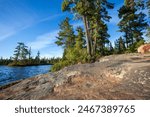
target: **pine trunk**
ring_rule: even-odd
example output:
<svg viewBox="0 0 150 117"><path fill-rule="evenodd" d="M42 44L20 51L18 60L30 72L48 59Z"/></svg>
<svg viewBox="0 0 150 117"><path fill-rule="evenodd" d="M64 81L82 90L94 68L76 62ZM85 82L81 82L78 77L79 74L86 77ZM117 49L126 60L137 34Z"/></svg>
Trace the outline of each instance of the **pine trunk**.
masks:
<svg viewBox="0 0 150 117"><path fill-rule="evenodd" d="M87 46L87 52L91 57L91 41L88 27L88 21L86 16L83 16L83 20L85 29L85 33Z"/></svg>

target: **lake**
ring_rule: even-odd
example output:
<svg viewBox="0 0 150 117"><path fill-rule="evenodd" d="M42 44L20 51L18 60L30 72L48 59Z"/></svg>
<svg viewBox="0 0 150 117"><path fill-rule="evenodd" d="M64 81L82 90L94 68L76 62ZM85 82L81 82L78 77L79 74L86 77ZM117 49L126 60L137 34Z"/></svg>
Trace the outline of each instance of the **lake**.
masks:
<svg viewBox="0 0 150 117"><path fill-rule="evenodd" d="M51 65L40 65L38 66L34 66L18 67L14 67L4 66L0 66L0 86L7 84L11 82L18 81L16 80L24 79L35 76L36 75L47 73L49 72Z"/></svg>

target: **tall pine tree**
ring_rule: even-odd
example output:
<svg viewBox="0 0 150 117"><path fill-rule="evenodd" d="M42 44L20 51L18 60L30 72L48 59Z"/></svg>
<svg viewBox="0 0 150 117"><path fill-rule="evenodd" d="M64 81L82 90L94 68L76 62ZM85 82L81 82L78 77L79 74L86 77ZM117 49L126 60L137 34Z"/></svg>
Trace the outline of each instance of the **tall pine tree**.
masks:
<svg viewBox="0 0 150 117"><path fill-rule="evenodd" d="M146 15L141 11L138 9L142 9L144 4L141 1L140 5L138 1L138 5L134 0L125 0L124 4L119 10L119 17L121 20L118 25L120 29L121 30L119 31L124 33L124 35L126 46L127 48L131 46L135 43L137 43L142 40L143 40L143 36L142 38L144 32L142 32L146 29L147 25L147 22L145 20Z"/></svg>
<svg viewBox="0 0 150 117"><path fill-rule="evenodd" d="M108 38L107 30L107 26L104 21L109 21L110 17L108 14L107 9L109 8L113 8L113 4L108 2L107 0L64 0L62 6L62 10L65 11L69 11L76 14L82 18L84 25L85 29L85 33L87 49L87 53L91 56L95 55L97 46L97 40L101 40L101 43L107 36ZM101 39L100 36L97 35L101 35ZM94 32L95 34L92 33Z"/></svg>
<svg viewBox="0 0 150 117"><path fill-rule="evenodd" d="M59 24L60 30L58 34L57 41L55 42L58 46L62 46L64 48L64 52L63 56L65 56L66 52L67 49L70 48L74 47L75 43L75 37L73 27L74 26L70 25L69 20L69 18L67 18L63 21L62 21L60 25Z"/></svg>
<svg viewBox="0 0 150 117"><path fill-rule="evenodd" d="M21 60L26 60L27 58L28 53L29 55L28 48L24 43L19 42L16 48L15 49L14 54L14 58L16 61Z"/></svg>
<svg viewBox="0 0 150 117"><path fill-rule="evenodd" d="M115 53L120 54L124 53L126 49L125 47L125 43L122 37L121 37L115 41Z"/></svg>

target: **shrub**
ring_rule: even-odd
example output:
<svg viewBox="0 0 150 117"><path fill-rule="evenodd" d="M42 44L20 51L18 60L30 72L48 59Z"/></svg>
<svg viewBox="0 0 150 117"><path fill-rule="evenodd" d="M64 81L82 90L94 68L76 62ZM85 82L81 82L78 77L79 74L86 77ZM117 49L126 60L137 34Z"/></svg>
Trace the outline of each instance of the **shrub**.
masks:
<svg viewBox="0 0 150 117"><path fill-rule="evenodd" d="M68 66L72 64L72 63L67 60L63 60L59 61L59 62L54 64L51 68L51 71L54 72L59 70L65 67L66 66Z"/></svg>
<svg viewBox="0 0 150 117"><path fill-rule="evenodd" d="M69 49L68 49L66 54L65 57L67 60L74 64L79 62L83 63L87 62L88 58L87 59L87 54L85 49L75 49L77 48L73 49L75 48L71 48Z"/></svg>
<svg viewBox="0 0 150 117"><path fill-rule="evenodd" d="M143 40L139 40L141 41L136 42L132 45L127 48L126 53L130 53L137 52L138 47L139 47L144 44L145 41Z"/></svg>
<svg viewBox="0 0 150 117"><path fill-rule="evenodd" d="M70 48L66 50L66 54L64 55L65 57L65 59L63 59L57 63L54 64L51 69L52 72L57 71L65 67L66 66L73 65L79 63L79 62L84 63L91 61L90 60L87 55L86 50L87 49L79 49L81 50L74 48Z"/></svg>

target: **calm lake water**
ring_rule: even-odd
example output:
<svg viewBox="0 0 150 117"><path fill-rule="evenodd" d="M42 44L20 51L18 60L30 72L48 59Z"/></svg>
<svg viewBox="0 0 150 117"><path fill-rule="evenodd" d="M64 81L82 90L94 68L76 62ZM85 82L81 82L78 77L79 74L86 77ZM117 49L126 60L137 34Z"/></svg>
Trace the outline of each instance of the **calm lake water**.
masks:
<svg viewBox="0 0 150 117"><path fill-rule="evenodd" d="M0 66L0 86L7 84L11 82L13 82L17 80L24 79L37 75L49 72L51 65L41 65L39 66L34 66L18 67L12 67L4 66Z"/></svg>

